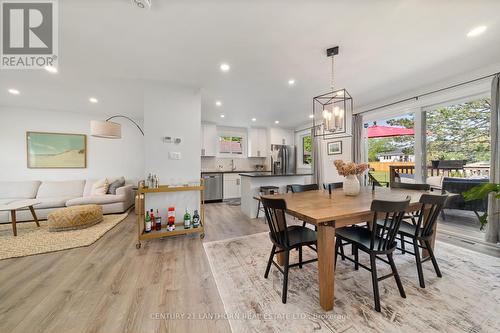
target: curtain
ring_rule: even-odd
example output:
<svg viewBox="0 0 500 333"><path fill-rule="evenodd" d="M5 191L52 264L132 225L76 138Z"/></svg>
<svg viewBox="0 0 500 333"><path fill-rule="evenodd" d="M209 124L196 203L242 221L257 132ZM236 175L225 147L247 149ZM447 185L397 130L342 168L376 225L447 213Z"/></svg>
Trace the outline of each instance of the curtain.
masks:
<svg viewBox="0 0 500 333"><path fill-rule="evenodd" d="M361 147L363 140L362 136L363 130L363 120L361 115L357 114L353 116L352 133L352 156L353 162L358 163L362 163L362 147Z"/></svg>
<svg viewBox="0 0 500 333"><path fill-rule="evenodd" d="M500 118L500 74L496 74L493 79L491 90L491 120L490 125L491 147L490 172L490 183L500 183L500 138L499 134ZM500 205L500 200L495 198L495 193L490 193L488 200L488 221L485 238L489 242L496 243L500 241L500 217L499 213Z"/></svg>
<svg viewBox="0 0 500 333"><path fill-rule="evenodd" d="M322 164L323 160L322 151L322 137L318 136L315 136L315 130L313 127L311 130L311 137L313 141L313 145L312 149L313 151L313 182L317 184L321 188L323 183Z"/></svg>

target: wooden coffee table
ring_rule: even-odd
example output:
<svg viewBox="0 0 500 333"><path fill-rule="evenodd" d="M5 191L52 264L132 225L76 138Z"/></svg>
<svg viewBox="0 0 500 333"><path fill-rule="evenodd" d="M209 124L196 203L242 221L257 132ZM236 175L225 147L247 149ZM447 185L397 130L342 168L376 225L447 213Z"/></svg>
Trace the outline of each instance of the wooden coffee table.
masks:
<svg viewBox="0 0 500 333"><path fill-rule="evenodd" d="M12 202L12 203L0 205L0 211L10 211L11 215L11 220L13 232L14 236L17 236L16 219L16 211L25 208L29 208L33 217L33 220L39 228L40 226L33 206L41 202L34 199L28 200L21 200Z"/></svg>

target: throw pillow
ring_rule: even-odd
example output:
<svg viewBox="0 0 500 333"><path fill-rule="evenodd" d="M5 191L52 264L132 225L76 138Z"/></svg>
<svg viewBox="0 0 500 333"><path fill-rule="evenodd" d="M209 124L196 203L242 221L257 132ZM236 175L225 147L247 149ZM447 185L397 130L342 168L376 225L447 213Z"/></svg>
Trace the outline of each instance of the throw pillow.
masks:
<svg viewBox="0 0 500 333"><path fill-rule="evenodd" d="M116 195L116 189L121 187L125 185L125 181L124 177L121 177L121 178L110 183L107 193L109 194Z"/></svg>
<svg viewBox="0 0 500 333"><path fill-rule="evenodd" d="M92 186L91 193L91 195L105 195L107 192L109 184L107 179L105 177L104 179L96 181Z"/></svg>

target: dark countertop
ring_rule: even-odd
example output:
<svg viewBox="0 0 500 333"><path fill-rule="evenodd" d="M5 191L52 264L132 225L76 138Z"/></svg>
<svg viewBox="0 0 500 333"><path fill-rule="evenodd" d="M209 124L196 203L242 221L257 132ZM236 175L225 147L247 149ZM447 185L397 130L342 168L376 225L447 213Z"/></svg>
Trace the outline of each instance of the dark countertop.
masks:
<svg viewBox="0 0 500 333"><path fill-rule="evenodd" d="M224 173L247 173L266 172L270 172L268 171L264 171L246 170L237 170L233 171L227 170L223 170L225 171L201 171L201 174L207 174Z"/></svg>
<svg viewBox="0 0 500 333"><path fill-rule="evenodd" d="M270 172L253 172L251 173L241 173L240 176L253 177L283 177L302 176L307 176L314 175L311 173L299 173L279 174L273 174Z"/></svg>

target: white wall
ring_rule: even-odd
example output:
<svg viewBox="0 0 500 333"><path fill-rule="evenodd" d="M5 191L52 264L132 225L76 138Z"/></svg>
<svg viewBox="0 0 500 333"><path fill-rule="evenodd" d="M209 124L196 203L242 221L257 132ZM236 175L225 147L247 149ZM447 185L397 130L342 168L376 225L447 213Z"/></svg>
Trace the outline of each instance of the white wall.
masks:
<svg viewBox="0 0 500 333"><path fill-rule="evenodd" d="M108 176L124 176L128 179L136 180L142 176L144 171L143 150L143 137L134 125L124 120L115 120L122 123L122 139L115 140L98 138L90 136L90 119L102 119L99 116L65 112L30 109L22 109L1 107L0 112L0 180L57 180L97 178ZM64 133L87 134L87 168L83 169L27 169L26 142L26 131L57 132Z"/></svg>
<svg viewBox="0 0 500 333"><path fill-rule="evenodd" d="M346 162L352 162L352 148L351 146L352 138L348 138L334 139L328 141L324 140L322 144L323 166L323 178L325 183L338 182L342 182L344 179L344 177L339 175L333 163L334 160L340 159ZM334 155L327 155L327 143L335 141L342 141L342 154Z"/></svg>
<svg viewBox="0 0 500 333"><path fill-rule="evenodd" d="M275 127L270 127L268 130L268 139L269 145L276 144L294 145L294 130Z"/></svg>
<svg viewBox="0 0 500 333"><path fill-rule="evenodd" d="M145 137L144 155L145 163L144 175L151 173L158 175L162 184L191 182L199 181L201 164L200 159L200 151L201 97L200 92L190 89L160 84L151 84L146 89L144 96L144 115ZM177 220L181 222L184 211L187 207L192 215L194 209L198 209L199 199L199 192L178 192L176 193L168 193L148 194L146 201L146 208L159 209L160 215L164 217L169 206L174 206L176 210ZM182 140L180 144L164 143L161 139L165 136L178 137ZM177 160L168 158L170 152L177 152L181 154L181 159Z"/></svg>

